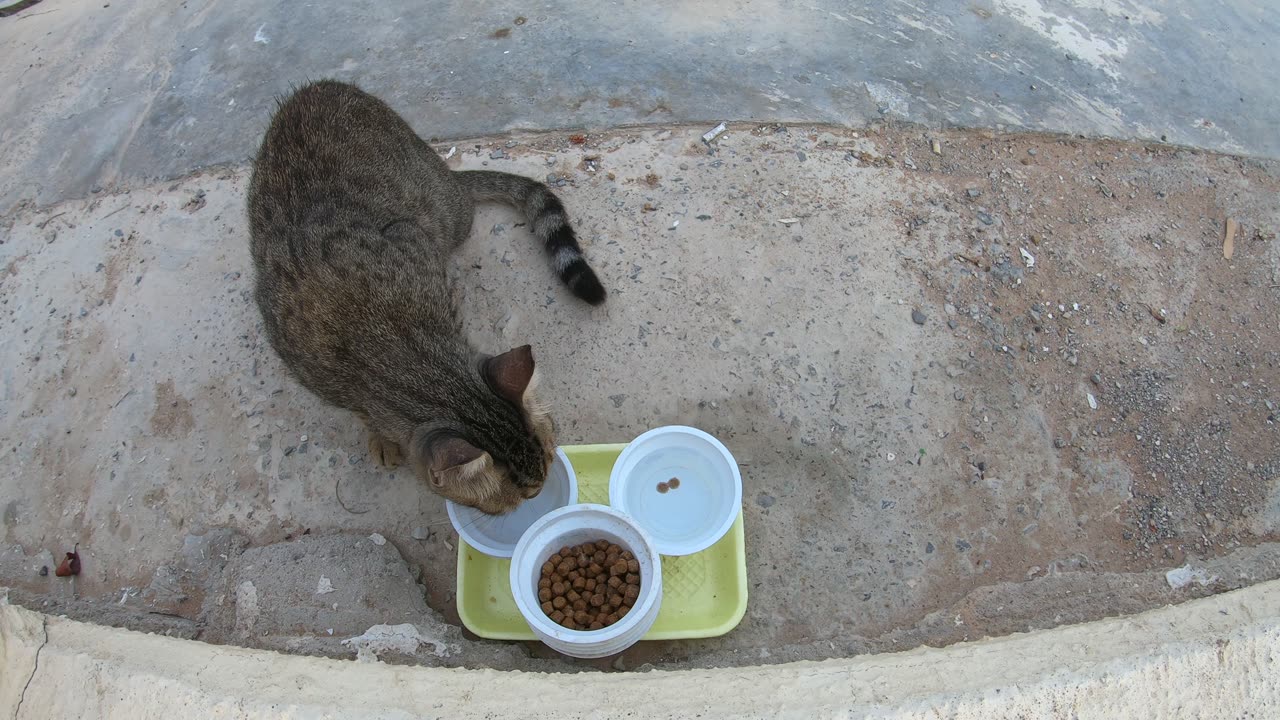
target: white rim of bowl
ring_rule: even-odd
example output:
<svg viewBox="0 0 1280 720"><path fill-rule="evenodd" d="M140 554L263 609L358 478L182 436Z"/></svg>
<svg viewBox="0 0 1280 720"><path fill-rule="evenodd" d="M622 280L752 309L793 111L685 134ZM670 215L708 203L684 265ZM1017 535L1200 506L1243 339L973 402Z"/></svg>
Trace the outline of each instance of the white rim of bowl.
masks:
<svg viewBox="0 0 1280 720"><path fill-rule="evenodd" d="M495 546L473 536L464 527L458 516L457 504L446 499L446 510L452 526L457 533L468 545L486 555L502 558L512 558L516 545L506 548ZM569 482L569 495L565 505L550 511L552 512L578 504L578 487L576 479L576 473L569 459L562 449L557 447L555 453L558 459L562 463L566 470ZM537 519L530 528L537 524ZM528 533L528 528L522 536Z"/></svg>
<svg viewBox="0 0 1280 720"><path fill-rule="evenodd" d="M635 454L642 443L656 435L671 434L688 434L710 443L730 466L734 483L734 496L730 512L727 517L723 518L708 542L696 544L670 544L649 532L659 552L664 555L675 556L691 555L711 547L729 532L741 512L742 494L742 483L740 469L732 454L723 443L713 436L697 428L679 425L671 425L651 429L632 440L617 458L610 473L609 492L610 506L627 513L620 468L629 455ZM634 519L638 526L640 520Z"/></svg>
<svg viewBox="0 0 1280 720"><path fill-rule="evenodd" d="M613 507L597 504L583 503L559 508L538 519L522 536L518 543L510 565L509 576L510 589L519 611L526 622L537 627L540 632L563 640L563 633L573 633L568 637L581 642L603 642L622 634L642 621L659 597L651 589L644 594L643 606L634 607L622 619L610 626L593 631L569 630L553 622L542 611L540 605L528 606L530 601L525 593L519 591L518 586L523 585L521 566L515 557L526 551L525 545L546 526L564 516L574 512L595 511L610 515L635 531L652 554L650 589L661 584L661 553L651 535L640 525L636 519Z"/></svg>

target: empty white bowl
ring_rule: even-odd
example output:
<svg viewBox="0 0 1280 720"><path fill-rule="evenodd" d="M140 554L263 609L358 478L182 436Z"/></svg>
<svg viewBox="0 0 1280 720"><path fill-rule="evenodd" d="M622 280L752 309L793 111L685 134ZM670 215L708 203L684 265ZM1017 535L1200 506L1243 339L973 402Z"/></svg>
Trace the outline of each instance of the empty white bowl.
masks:
<svg viewBox="0 0 1280 720"><path fill-rule="evenodd" d="M519 539L538 519L557 509L577 503L578 491L576 476L569 460L562 450L557 448L556 456L543 487L536 497L526 500L510 513L498 516L489 515L474 508L446 501L447 512L454 528L467 544L488 556L511 558Z"/></svg>
<svg viewBox="0 0 1280 720"><path fill-rule="evenodd" d="M660 609L662 596L661 558L649 536L634 520L610 507L594 504L581 504L556 510L536 521L517 545L510 567L511 591L521 614L539 640L561 653L577 658L601 658L621 652L640 640L654 624ZM562 547L600 540L604 539L632 552L640 566L640 592L631 610L614 624L597 630L570 630L555 623L543 612L537 593L543 564Z"/></svg>
<svg viewBox="0 0 1280 720"><path fill-rule="evenodd" d="M634 519L650 535L661 554L677 556L693 554L710 547L727 533L740 513L742 490L740 470L732 455L722 443L703 431L686 426L667 426L645 432L629 444L618 457L611 471L609 493L610 505Z"/></svg>

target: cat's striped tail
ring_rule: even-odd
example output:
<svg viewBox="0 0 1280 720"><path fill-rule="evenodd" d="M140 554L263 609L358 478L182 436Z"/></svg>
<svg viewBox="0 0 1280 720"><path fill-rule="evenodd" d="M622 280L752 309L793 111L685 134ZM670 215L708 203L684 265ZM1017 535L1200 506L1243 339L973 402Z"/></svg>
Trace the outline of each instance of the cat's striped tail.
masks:
<svg viewBox="0 0 1280 720"><path fill-rule="evenodd" d="M607 294L595 273L586 261L562 204L556 195L543 183L513 174L490 171L458 171L453 174L477 201L498 201L513 205L523 212L530 229L543 244L559 277L575 296L593 305L603 304Z"/></svg>

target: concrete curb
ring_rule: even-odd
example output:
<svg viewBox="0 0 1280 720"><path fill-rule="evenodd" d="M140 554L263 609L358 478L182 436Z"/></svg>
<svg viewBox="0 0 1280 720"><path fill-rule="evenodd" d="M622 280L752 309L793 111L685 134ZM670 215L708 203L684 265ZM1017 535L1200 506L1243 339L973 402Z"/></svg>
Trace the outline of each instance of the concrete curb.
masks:
<svg viewBox="0 0 1280 720"><path fill-rule="evenodd" d="M855 717L903 718L1220 717L1264 717L1280 703L1280 580L1130 617L933 649L813 663L680 672L552 674L436 669L339 661L204 644L79 623L0 603L0 712L15 718L327 718L494 717L597 718L605 707L629 717L776 718Z"/></svg>

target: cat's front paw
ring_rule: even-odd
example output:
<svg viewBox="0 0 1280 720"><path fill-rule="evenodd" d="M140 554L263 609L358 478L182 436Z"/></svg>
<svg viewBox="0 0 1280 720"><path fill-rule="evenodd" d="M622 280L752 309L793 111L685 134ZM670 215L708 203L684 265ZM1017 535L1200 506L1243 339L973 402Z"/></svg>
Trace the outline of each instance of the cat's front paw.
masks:
<svg viewBox="0 0 1280 720"><path fill-rule="evenodd" d="M393 469L402 463L404 459L400 446L396 443L386 439L377 433L372 433L368 441L368 449L372 458L379 466L389 469Z"/></svg>

